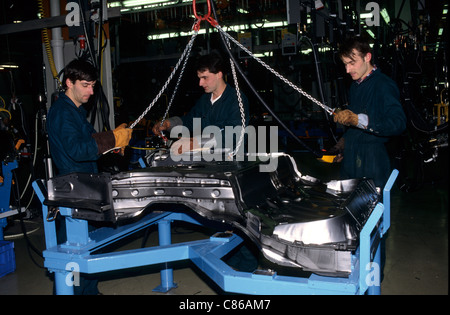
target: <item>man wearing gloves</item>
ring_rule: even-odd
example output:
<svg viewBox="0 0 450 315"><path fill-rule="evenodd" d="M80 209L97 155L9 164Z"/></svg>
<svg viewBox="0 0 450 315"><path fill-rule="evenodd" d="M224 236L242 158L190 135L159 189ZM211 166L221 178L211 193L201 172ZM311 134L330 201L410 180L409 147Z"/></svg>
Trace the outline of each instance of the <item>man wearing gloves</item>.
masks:
<svg viewBox="0 0 450 315"><path fill-rule="evenodd" d="M338 163L342 159L341 172L342 179L364 177L373 179L377 187L383 188L392 170L390 165L390 161L385 144L390 137L401 134L406 129L406 117L399 100L399 90L394 81L384 74L374 65L371 50L368 42L359 37L347 39L340 47L339 55L345 66L347 72L354 81L350 88L348 109L337 112L334 116L334 121L349 127L335 147L343 151L337 158Z"/></svg>
<svg viewBox="0 0 450 315"><path fill-rule="evenodd" d="M199 79L199 85L203 88L205 93L197 101L193 108L185 115L181 117L175 116L165 120L162 125L160 121L156 123L153 128L153 132L157 135L161 135L161 131L167 130L170 131L173 127L181 125L187 127L190 132L193 132L194 126L194 118L201 118L201 130L208 126L217 126L221 131L221 147L224 148L226 144L225 137L225 131L227 126L242 126L242 120L239 102L236 89L226 83L224 71L225 66L222 59L218 54L214 53L200 57L197 63L197 75ZM187 151L199 148L201 144L197 137L192 138L179 140L179 142L186 141L186 146L182 145L178 146L178 153L182 153L184 147ZM247 126L249 119L248 111L249 106L247 97L242 93L241 95L245 118L245 126Z"/></svg>
<svg viewBox="0 0 450 315"><path fill-rule="evenodd" d="M126 128L126 124L122 124L114 130L106 131L97 133L87 119L86 111L81 105L87 102L94 93L94 88L97 78L97 73L94 67L88 62L76 59L69 63L64 70L63 85L65 89L65 93L60 93L58 100L52 105L48 113L47 127L51 154L59 175L75 172L98 173L97 161L103 153L114 148L123 148L128 145L131 138L132 129Z"/></svg>
<svg viewBox="0 0 450 315"><path fill-rule="evenodd" d="M65 175L73 172L98 173L97 161L103 153L114 148L125 148L131 139L132 129L126 128L126 124L121 125L112 131L96 132L92 125L87 120L87 112L81 105L87 102L94 93L94 88L97 78L96 69L88 62L76 59L69 63L64 70L63 85L65 92L60 93L58 98L52 105L48 113L47 128L50 152L57 171L55 175ZM83 274L80 277L80 284L74 287L74 294L79 295L94 295L99 294L97 286L98 280ZM65 220L58 215L57 230L59 244L66 241Z"/></svg>

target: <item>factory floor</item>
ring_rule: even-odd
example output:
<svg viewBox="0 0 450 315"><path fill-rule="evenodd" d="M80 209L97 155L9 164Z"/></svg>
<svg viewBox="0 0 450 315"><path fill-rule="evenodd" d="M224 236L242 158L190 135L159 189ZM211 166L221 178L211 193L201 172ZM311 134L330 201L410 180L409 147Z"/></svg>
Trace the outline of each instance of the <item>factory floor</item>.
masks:
<svg viewBox="0 0 450 315"><path fill-rule="evenodd" d="M381 284L381 295L448 295L448 174L444 180L426 183L416 191L406 192L394 185L391 195L391 226L386 238L386 261L383 280ZM159 265L99 275L98 288L103 295L215 295L225 293L189 261L174 264L174 280L178 287L166 293L158 293L151 290L160 284ZM0 278L0 295L53 295L53 283L51 275L41 267L44 261L28 248L17 221L13 221L5 230L5 237L14 242L16 270ZM325 180L337 178L337 170L335 165L318 162L304 153L295 155L300 172ZM173 223L172 243L201 239L212 235L209 229L197 229L188 225ZM41 216L25 221L30 242L41 251L44 247L44 233ZM141 248L143 235L137 235L117 250ZM145 246L157 245L157 231L152 231ZM443 167L447 172L449 167Z"/></svg>

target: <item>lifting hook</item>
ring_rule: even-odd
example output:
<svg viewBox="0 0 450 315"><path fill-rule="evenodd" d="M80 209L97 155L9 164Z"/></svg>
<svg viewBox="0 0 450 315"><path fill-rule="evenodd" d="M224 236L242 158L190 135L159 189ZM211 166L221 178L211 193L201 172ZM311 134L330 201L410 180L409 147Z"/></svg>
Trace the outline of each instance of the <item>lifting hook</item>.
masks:
<svg viewBox="0 0 450 315"><path fill-rule="evenodd" d="M211 5L210 1L212 0L206 0L207 4L208 10L207 14L202 17L197 14L196 5L196 0L193 0L193 9L194 15L197 20L198 21L194 24L193 29L194 31L198 32L200 28L200 25L201 21L205 20L209 22L213 27L216 27L218 24L218 22L211 17Z"/></svg>

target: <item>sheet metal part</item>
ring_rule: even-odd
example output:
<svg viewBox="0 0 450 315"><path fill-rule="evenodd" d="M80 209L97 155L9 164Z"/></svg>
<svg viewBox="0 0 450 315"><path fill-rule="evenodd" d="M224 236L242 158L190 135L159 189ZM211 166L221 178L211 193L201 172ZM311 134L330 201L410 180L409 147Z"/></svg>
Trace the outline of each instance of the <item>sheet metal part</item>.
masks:
<svg viewBox="0 0 450 315"><path fill-rule="evenodd" d="M166 204L172 205L170 210L194 212L211 224L223 224L248 237L261 251L267 259L279 265L301 268L318 274L339 276L351 273L351 255L358 245L358 235L379 200L379 194L370 179L322 182L318 179L301 173L292 157L285 155L270 156L277 161L277 169L271 172L261 172L259 166L269 162L255 161L230 161L216 162L188 161L174 162L161 155L158 159L154 157L147 159L151 167L113 174L102 174L98 176L77 173L51 179L48 184L49 190L48 205L73 207L73 216L90 220L115 222L119 224L131 218L135 218L147 211L160 211L158 205ZM91 201L79 200L84 196Z"/></svg>

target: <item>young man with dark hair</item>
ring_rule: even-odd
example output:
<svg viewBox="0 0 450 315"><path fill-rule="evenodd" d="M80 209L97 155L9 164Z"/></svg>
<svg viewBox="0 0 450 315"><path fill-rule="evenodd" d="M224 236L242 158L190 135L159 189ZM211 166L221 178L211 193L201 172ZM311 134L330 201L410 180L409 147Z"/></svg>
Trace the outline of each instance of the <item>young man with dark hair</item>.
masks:
<svg viewBox="0 0 450 315"><path fill-rule="evenodd" d="M94 88L97 78L97 73L95 68L91 64L86 61L78 60L73 60L64 68L63 85L65 92L60 93L58 98L51 107L48 113L47 126L50 150L51 155L57 169L57 174L61 175L75 172L98 173L97 161L103 153L113 148L123 148L128 145L132 133L132 129L126 128L124 123L112 131L96 132L94 128L87 120L87 112L81 105L88 102L90 96L94 94Z"/></svg>
<svg viewBox="0 0 450 315"><path fill-rule="evenodd" d="M63 175L75 172L98 173L97 161L103 153L113 148L123 148L128 145L133 129L125 128L126 124L121 125L112 131L96 132L92 125L87 121L87 112L81 105L88 102L89 98L94 94L94 89L97 78L97 71L89 62L75 59L64 68L63 85L65 91L60 93L58 98L52 105L48 113L47 122L47 128L50 152L57 171L55 175ZM80 285L74 287L74 295L95 295L100 294L97 287L98 281L88 276L80 275ZM58 216L57 227L57 235L59 243L66 241L65 220Z"/></svg>
<svg viewBox="0 0 450 315"><path fill-rule="evenodd" d="M392 170L390 165L390 161L385 144L390 137L401 134L406 129L406 118L399 99L400 95L397 85L394 81L379 70L373 62L373 55L368 42L360 37L348 38L340 47L339 55L345 66L346 71L354 81L350 88L348 109L338 112L334 116L334 121L349 127L335 147L341 151L336 161L342 161L341 172L342 178L360 178L364 177L373 179L376 186L383 188Z"/></svg>
<svg viewBox="0 0 450 315"><path fill-rule="evenodd" d="M205 94L200 97L189 113L181 117L175 116L165 120L161 126L160 121L154 124L153 131L156 135L160 135L162 131L166 130L170 131L173 127L182 125L188 128L192 136L194 118L201 118L201 130L208 126L217 126L220 130L224 130L226 126L242 126L242 121L239 103L236 90L224 81L224 65L220 56L216 54L211 54L200 57L197 63L197 75L199 79L199 85L204 89ZM247 125L249 120L249 111L248 100L241 91L241 95L245 116L245 125ZM192 137L190 148L198 147L200 143L194 143ZM222 148L225 144L222 139Z"/></svg>

